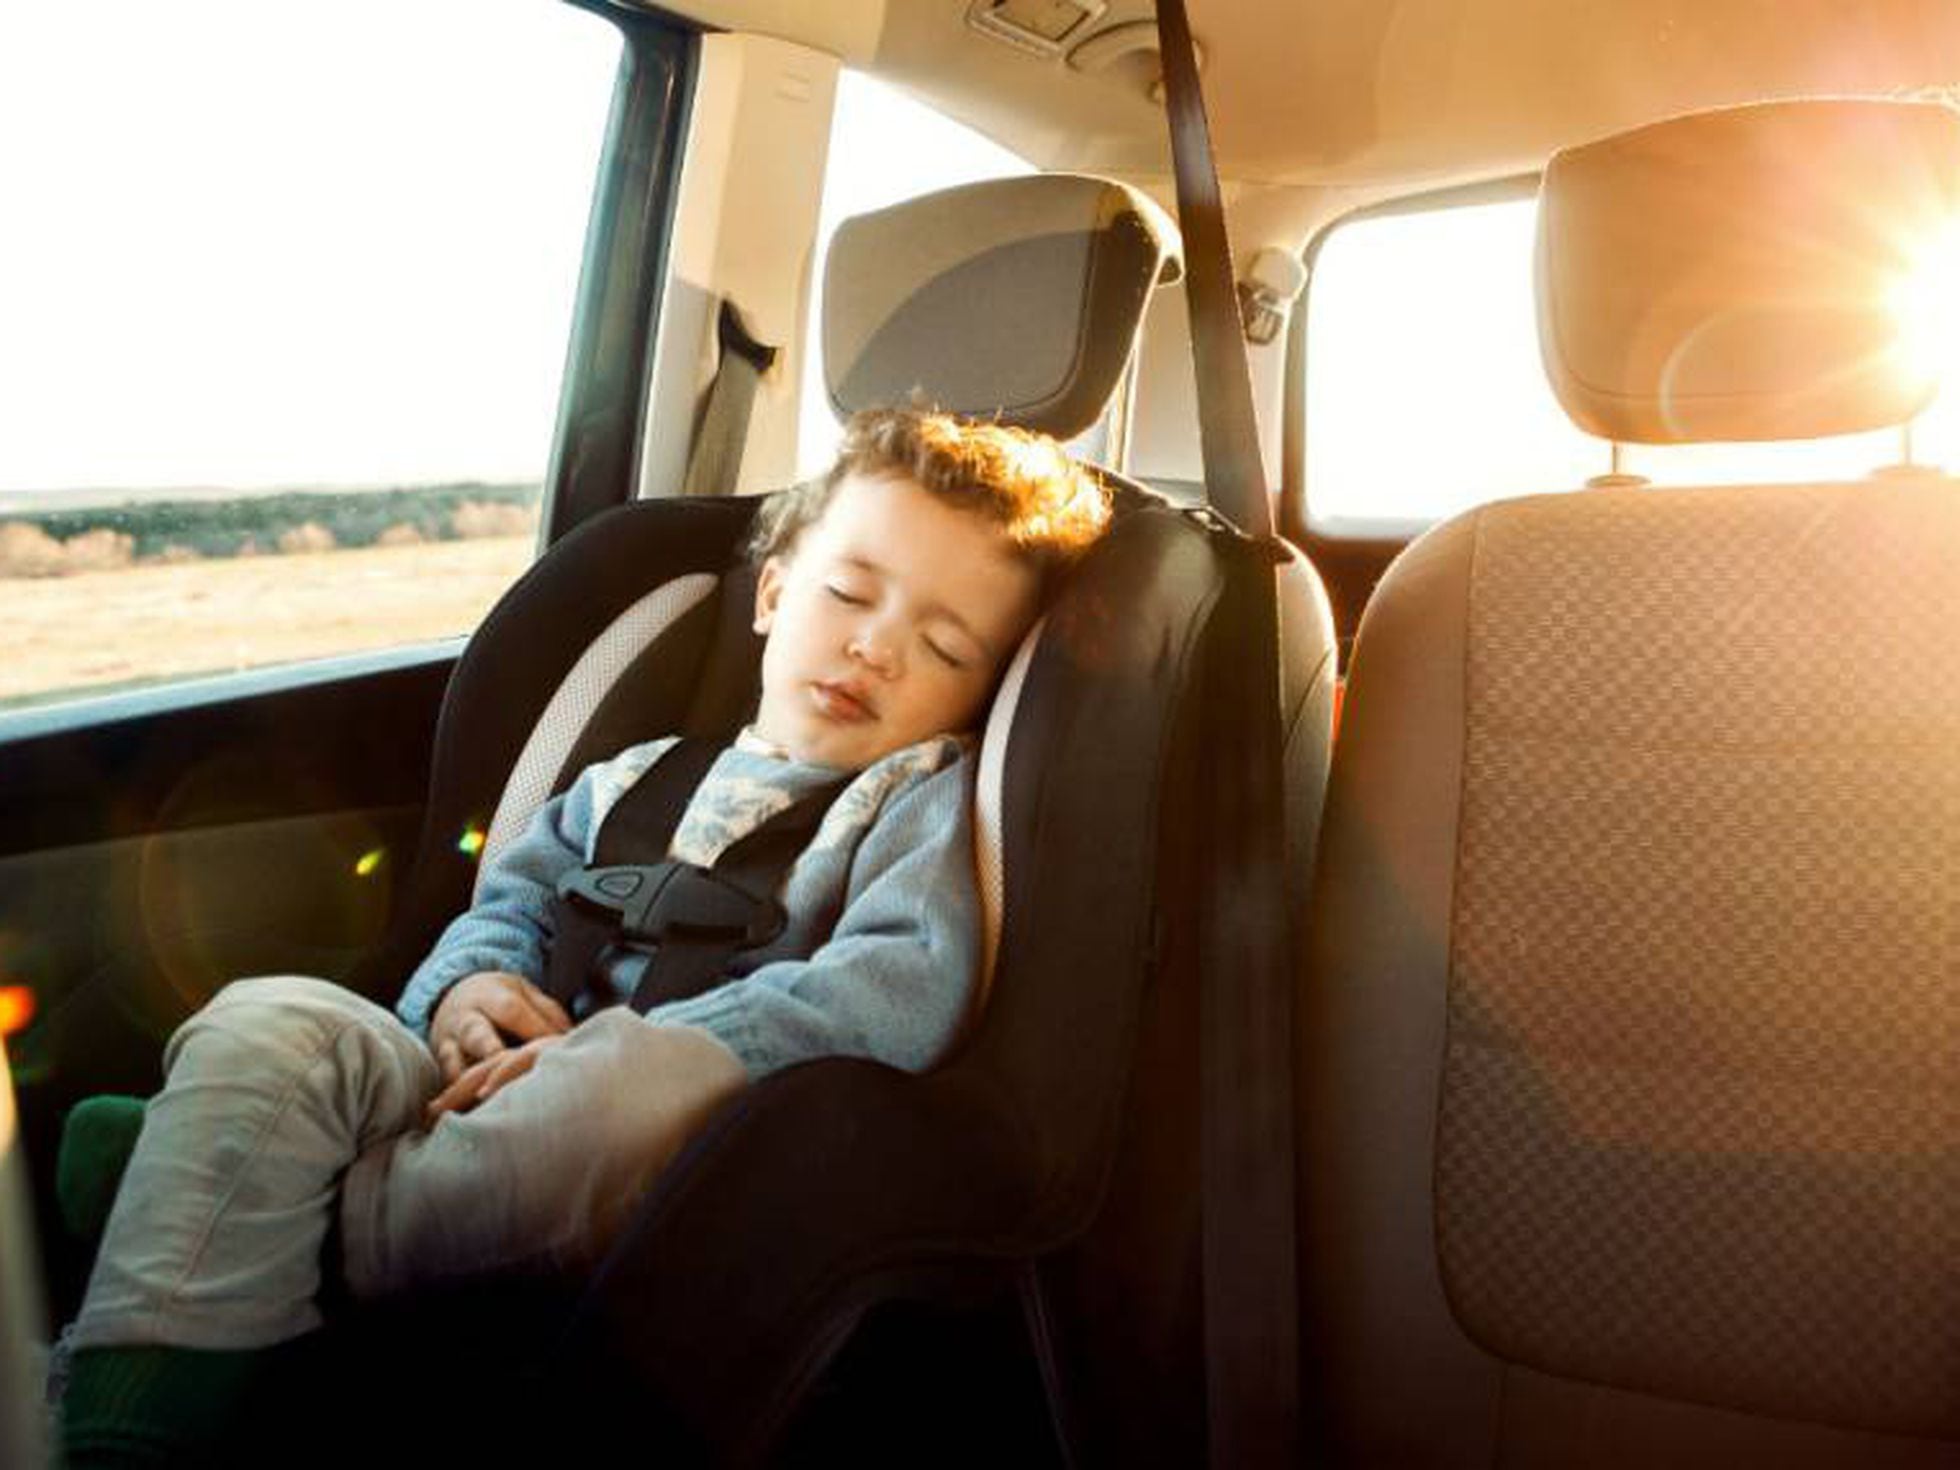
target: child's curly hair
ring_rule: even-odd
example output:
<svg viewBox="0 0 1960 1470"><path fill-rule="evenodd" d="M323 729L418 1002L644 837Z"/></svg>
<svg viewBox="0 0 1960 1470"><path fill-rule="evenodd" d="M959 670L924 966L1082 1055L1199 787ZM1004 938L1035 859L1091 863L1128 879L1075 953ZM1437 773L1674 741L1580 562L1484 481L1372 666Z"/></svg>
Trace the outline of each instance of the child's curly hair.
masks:
<svg viewBox="0 0 1960 1470"><path fill-rule="evenodd" d="M863 410L849 420L836 462L823 477L781 493L761 511L749 548L754 562L789 552L804 529L819 520L845 476L905 477L946 502L985 517L1038 569L1044 581L1081 556L1107 526L1111 512L1109 492L1091 472L1074 462L1051 437L1021 429L910 407Z"/></svg>

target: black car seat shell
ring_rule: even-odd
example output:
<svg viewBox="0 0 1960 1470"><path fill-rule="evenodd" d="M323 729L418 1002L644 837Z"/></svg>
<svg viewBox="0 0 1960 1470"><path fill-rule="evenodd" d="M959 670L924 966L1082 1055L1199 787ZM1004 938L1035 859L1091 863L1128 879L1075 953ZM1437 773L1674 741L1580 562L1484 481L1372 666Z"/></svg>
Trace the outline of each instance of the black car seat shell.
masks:
<svg viewBox="0 0 1960 1470"><path fill-rule="evenodd" d="M1201 891L1206 772L1191 732L1210 659L1230 655L1207 636L1230 549L1216 525L1125 491L1130 504L1008 671L982 743L978 829L995 980L959 1054L921 1080L846 1061L800 1067L737 1099L657 1186L640 1217L643 1240L616 1254L587 1305L596 1358L630 1362L722 1454L758 1454L782 1410L865 1306L894 1294L958 1299L985 1282L1018 1281L1069 1452L1083 1463L1129 1462L1119 1421L1149 1420L1128 1404L1110 1419L1108 1390L1159 1387L1181 1415L1195 1402L1186 1355L1157 1356L1158 1335L1195 1346L1198 1325L1176 1294L1196 1262L1182 1100L1195 1084L1197 1028L1164 1024L1196 1003L1193 911ZM884 395L921 386L904 368L867 369L867 357L917 332L915 352L935 358L951 336L960 367L910 370L971 372L973 327L949 323L950 302L987 315L987 338L1019 366L1008 416L1067 435L1093 406L1074 380L1124 368L1089 322L1142 310L1137 284L1151 267L1112 193L1090 194L1073 182L1053 193L1079 221L1069 229L1049 211L1000 210L1001 186L979 186L846 224L833 247L825 330L832 401L855 407L850 382ZM1324 592L1301 558L1278 568L1286 648L1282 714L1291 768L1288 833L1299 862L1310 863L1330 743L1334 640ZM1131 1192L1123 1159L1161 1151L1170 1185ZM1012 283L1043 280L1034 246L1053 253L1041 312L1009 304ZM798 1220L790 1241L724 1231L729 1218ZM844 328L832 304L891 318L876 333ZM1136 1278L1135 1236L1149 1238L1161 1257ZM908 290L899 260L933 274L928 287ZM1007 217L1022 218L1032 237L999 244ZM875 290L843 291L838 271ZM1055 1255L1095 1223L1081 1247Z"/></svg>
<svg viewBox="0 0 1960 1470"><path fill-rule="evenodd" d="M1960 1058L1949 925L1960 725L1960 513L1951 481L1925 474L1828 485L1593 490L1488 505L1431 531L1394 565L1363 619L1328 800L1300 1025L1303 1391L1326 1465L1960 1465ZM1894 358L1886 284L1911 263L1908 242L1953 215L1960 117L1924 104L1819 101L1693 115L1558 155L1545 175L1539 248L1541 332L1551 379L1576 422L1619 438L1666 442L1793 436L1899 423L1925 402L1925 385Z"/></svg>

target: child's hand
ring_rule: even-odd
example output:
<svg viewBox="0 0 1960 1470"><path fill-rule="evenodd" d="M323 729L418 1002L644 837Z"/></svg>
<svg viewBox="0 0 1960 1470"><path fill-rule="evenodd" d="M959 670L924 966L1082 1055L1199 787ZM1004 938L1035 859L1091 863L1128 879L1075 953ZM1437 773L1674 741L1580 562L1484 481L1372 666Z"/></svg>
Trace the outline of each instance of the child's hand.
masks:
<svg viewBox="0 0 1960 1470"><path fill-rule="evenodd" d="M573 1022L560 1003L526 978L506 972L485 971L469 975L448 990L431 1019L429 1043L446 1083L454 1084L469 1066L507 1052L510 1038L522 1043L571 1030Z"/></svg>
<svg viewBox="0 0 1960 1470"><path fill-rule="evenodd" d="M425 1107L424 1128L432 1128L444 1113L469 1111L530 1070L542 1049L563 1040L562 1034L538 1037L516 1048L506 1049L467 1068Z"/></svg>

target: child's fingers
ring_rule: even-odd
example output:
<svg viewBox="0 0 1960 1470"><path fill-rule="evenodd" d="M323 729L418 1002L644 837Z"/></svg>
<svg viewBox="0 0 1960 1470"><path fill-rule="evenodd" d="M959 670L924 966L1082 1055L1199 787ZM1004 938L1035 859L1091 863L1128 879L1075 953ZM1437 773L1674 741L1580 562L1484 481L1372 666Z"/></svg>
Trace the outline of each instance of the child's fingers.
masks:
<svg viewBox="0 0 1960 1470"><path fill-rule="evenodd" d="M528 1072L535 1063L538 1053L536 1048L526 1047L509 1052L495 1061L475 1095L475 1102L483 1102L512 1081Z"/></svg>
<svg viewBox="0 0 1960 1470"><path fill-rule="evenodd" d="M562 1004L555 997L527 980L524 984L526 995L534 1007L550 1021L555 1032L569 1031L573 1025L572 1019Z"/></svg>
<svg viewBox="0 0 1960 1470"><path fill-rule="evenodd" d="M526 993L527 982L519 982L486 996L480 1015L486 1015L496 1028L525 1041L557 1033L561 1028L550 1015L533 1004Z"/></svg>
<svg viewBox="0 0 1960 1470"><path fill-rule="evenodd" d="M496 1059L489 1067L483 1080L474 1095L473 1103L481 1103L533 1069L542 1050L556 1041L557 1037L548 1037L511 1051Z"/></svg>
<svg viewBox="0 0 1960 1470"><path fill-rule="evenodd" d="M463 1059L461 1050L455 1039L446 1037L438 1042L435 1053L444 1083L453 1083L463 1070Z"/></svg>
<svg viewBox="0 0 1960 1470"><path fill-rule="evenodd" d="M533 1068L542 1047L556 1040L555 1036L517 1048L503 1050L494 1056L475 1062L465 1069L424 1107L424 1127L432 1127L444 1113L469 1111Z"/></svg>
<svg viewBox="0 0 1960 1470"><path fill-rule="evenodd" d="M467 1061L477 1063L490 1059L508 1048L493 1016L474 1010L461 1018L454 1034L462 1054Z"/></svg>
<svg viewBox="0 0 1960 1470"><path fill-rule="evenodd" d="M474 1104L476 1091L480 1083L484 1065L479 1064L464 1071L427 1104L424 1111L425 1125L432 1126L445 1112L466 1110Z"/></svg>
<svg viewBox="0 0 1960 1470"><path fill-rule="evenodd" d="M513 1069L513 1059L525 1055L521 1049L504 1054L485 1070L472 1096L474 1102L480 1102L492 1095L501 1085L506 1076Z"/></svg>
<svg viewBox="0 0 1960 1470"><path fill-rule="evenodd" d="M562 1005L546 992L529 981L520 979L513 989L514 997L529 1013L534 1020L538 1029L525 1036L526 1040L563 1033L571 1028L572 1022Z"/></svg>

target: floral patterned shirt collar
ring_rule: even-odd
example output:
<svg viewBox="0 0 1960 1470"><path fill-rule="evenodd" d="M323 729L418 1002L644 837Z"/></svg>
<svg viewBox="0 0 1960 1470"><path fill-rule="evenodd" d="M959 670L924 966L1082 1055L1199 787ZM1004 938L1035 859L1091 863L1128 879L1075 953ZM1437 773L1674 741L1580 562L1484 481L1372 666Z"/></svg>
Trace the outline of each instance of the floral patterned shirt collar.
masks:
<svg viewBox="0 0 1960 1470"><path fill-rule="evenodd" d="M787 748L760 735L753 726L745 726L737 735L734 742L734 748L749 754L780 760L790 760Z"/></svg>

